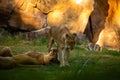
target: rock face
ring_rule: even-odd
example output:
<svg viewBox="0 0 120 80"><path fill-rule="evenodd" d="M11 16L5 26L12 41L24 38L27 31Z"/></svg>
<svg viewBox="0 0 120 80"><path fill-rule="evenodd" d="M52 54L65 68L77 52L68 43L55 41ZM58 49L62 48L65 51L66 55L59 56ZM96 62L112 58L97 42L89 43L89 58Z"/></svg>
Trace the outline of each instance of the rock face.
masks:
<svg viewBox="0 0 120 80"><path fill-rule="evenodd" d="M109 9L107 19L106 17L105 27L101 32L99 36L99 38L97 42L97 44L99 44L101 46L106 47L112 49L119 50L120 52L120 0L113 0L115 1L111 0L108 0L109 5Z"/></svg>
<svg viewBox="0 0 120 80"><path fill-rule="evenodd" d="M41 29L42 27L46 27L47 24L49 24L49 26L56 26L60 25L67 24L70 26L71 31L78 32L79 34L79 32L83 33L87 24L88 20L88 19L90 15L93 10L94 0L79 1L77 0L43 0L5 0L7 1L1 0L0 5L1 5L0 10L1 16L3 16L4 20L3 22L3 19L1 19L2 25L3 23L9 25L9 27L10 27L23 30L28 30ZM5 18L6 16L7 18L7 19ZM85 20L82 19L84 18Z"/></svg>
<svg viewBox="0 0 120 80"><path fill-rule="evenodd" d="M87 33L87 37L88 37L90 42L95 43L96 43L96 42L98 39L99 35L101 31L104 27L106 17L107 17L109 5L108 4L108 0L95 0L94 7L93 13L92 11L90 18L89 17L89 21L88 24L85 30L86 35Z"/></svg>
<svg viewBox="0 0 120 80"><path fill-rule="evenodd" d="M69 29L73 32L79 33L83 33L85 29L88 22L88 19L90 15L93 10L94 6L94 0L84 0L86 1L82 0L64 0L64 2L62 1L57 5L55 5L53 9L56 9L48 15L48 24L51 26L57 26L65 24L69 25Z"/></svg>
<svg viewBox="0 0 120 80"><path fill-rule="evenodd" d="M0 0L0 30L2 33L0 32L0 35L2 35L4 30L2 29L11 29L8 31L12 30L11 32L22 30L23 31L27 31L38 30L44 28L48 26L59 26L64 24L69 26L69 29L73 32L75 32L79 34L84 33L86 34L89 39L89 41L95 44L96 43L103 47L109 47L117 49L119 49L120 47L119 43L120 39L119 35L120 35L120 11L120 0ZM47 33L46 31L42 31L42 36ZM35 36L38 37L40 36Z"/></svg>
<svg viewBox="0 0 120 80"><path fill-rule="evenodd" d="M1 20L1 24L2 23L9 25L9 27L10 27L23 30L31 30L38 29L42 28L45 23L45 15L37 9L35 7L35 0L1 0L0 5L1 5L0 8L0 13L1 13L0 15L2 16Z"/></svg>

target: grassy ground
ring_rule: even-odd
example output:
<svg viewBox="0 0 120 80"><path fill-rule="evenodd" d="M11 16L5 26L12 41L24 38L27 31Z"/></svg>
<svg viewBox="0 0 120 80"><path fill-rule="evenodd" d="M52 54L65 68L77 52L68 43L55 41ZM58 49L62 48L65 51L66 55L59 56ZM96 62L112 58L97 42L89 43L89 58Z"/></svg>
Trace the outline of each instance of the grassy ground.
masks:
<svg viewBox="0 0 120 80"><path fill-rule="evenodd" d="M82 48L84 45L76 45L75 49L71 52L69 61L71 66L67 67L68 66L60 68L59 65L59 64L39 65L25 65L11 69L7 70L0 70L0 80L120 80L120 53L115 51L112 51L105 49L101 52L87 51ZM32 50L48 52L46 47L47 41L46 39L29 41L24 41L18 38L5 37L1 37L3 38L0 38L0 51L3 47L8 46L11 48L14 55L19 54L21 54Z"/></svg>

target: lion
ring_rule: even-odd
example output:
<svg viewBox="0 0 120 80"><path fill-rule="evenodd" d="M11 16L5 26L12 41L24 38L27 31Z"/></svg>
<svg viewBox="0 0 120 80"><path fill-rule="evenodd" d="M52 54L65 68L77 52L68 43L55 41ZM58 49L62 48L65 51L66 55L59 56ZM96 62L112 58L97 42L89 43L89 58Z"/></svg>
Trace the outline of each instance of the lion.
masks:
<svg viewBox="0 0 120 80"><path fill-rule="evenodd" d="M44 64L49 64L51 61L52 60L56 58L57 56L56 55L57 53L55 49L51 49L53 50L50 50L50 52L46 54L47 53L42 52L38 52L32 51L26 52L25 54L21 54L13 56L13 58L17 63L22 64L33 64L37 65Z"/></svg>
<svg viewBox="0 0 120 80"><path fill-rule="evenodd" d="M8 47L4 47L0 52L0 69L7 69L13 68L18 65L16 63L15 60L12 59L13 54L12 53L11 49Z"/></svg>
<svg viewBox="0 0 120 80"><path fill-rule="evenodd" d="M66 25L62 26L55 27L57 26L52 26L49 31L48 40L48 52L50 50L54 42L56 43L58 51L58 60L60 61L60 65L61 67L67 65L69 65L68 60L70 51L74 49L76 38L76 33L71 33L69 29L68 29Z"/></svg>
<svg viewBox="0 0 120 80"><path fill-rule="evenodd" d="M0 56L0 69L10 69L15 67L18 66L15 60L13 60L13 58L9 56L10 57L4 57Z"/></svg>
<svg viewBox="0 0 120 80"><path fill-rule="evenodd" d="M7 56L0 56L0 69L7 68L15 67L16 65L19 66L19 64L31 64L38 65L45 64L45 65L50 63L51 62L55 61L53 62L57 61L57 49L51 49L49 53L39 52L33 51L29 51L23 54L14 55L14 56L8 56L10 55ZM11 51L11 49L9 48L8 48L6 49L4 49L0 51L0 52L4 50L6 50L1 54L5 55L3 54L7 54L5 53L9 50L8 49ZM8 53L11 54L12 55L12 53Z"/></svg>
<svg viewBox="0 0 120 80"><path fill-rule="evenodd" d="M0 52L0 56L5 57L11 56L9 57L13 56L11 49L8 47L4 47Z"/></svg>

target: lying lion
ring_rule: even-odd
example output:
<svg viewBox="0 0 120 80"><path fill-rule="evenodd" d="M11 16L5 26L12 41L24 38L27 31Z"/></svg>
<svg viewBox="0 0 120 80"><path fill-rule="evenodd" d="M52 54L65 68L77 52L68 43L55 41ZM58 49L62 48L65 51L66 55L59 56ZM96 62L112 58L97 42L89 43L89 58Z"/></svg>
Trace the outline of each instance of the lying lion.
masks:
<svg viewBox="0 0 120 80"><path fill-rule="evenodd" d="M48 54L41 52L37 52L31 51L24 54L22 54L16 55L12 57L17 63L22 64L33 64L37 65L42 64L49 64L56 56L56 52L53 48Z"/></svg>
<svg viewBox="0 0 120 80"><path fill-rule="evenodd" d="M30 51L24 54L20 54L13 56L11 52L11 49L9 47L5 47L4 49L0 51L0 68L8 68L13 67L19 64L32 64L37 65L44 64L48 64L53 61L57 60L57 50L55 49L51 49L49 53L48 54L41 52ZM2 55L6 54L5 55L5 56Z"/></svg>

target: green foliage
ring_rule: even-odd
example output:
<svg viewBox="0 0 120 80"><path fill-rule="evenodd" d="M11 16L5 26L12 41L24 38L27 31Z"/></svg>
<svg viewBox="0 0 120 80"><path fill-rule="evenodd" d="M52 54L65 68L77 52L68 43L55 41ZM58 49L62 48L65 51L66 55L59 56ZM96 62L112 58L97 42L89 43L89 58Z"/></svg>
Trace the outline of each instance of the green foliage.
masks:
<svg viewBox="0 0 120 80"><path fill-rule="evenodd" d="M112 50L104 49L103 48L103 53L116 56L120 56L120 52Z"/></svg>
<svg viewBox="0 0 120 80"><path fill-rule="evenodd" d="M9 46L15 45L19 43L20 43L21 39L19 38L15 38L14 36L14 38L10 36L4 36L0 37L0 45L4 45Z"/></svg>
<svg viewBox="0 0 120 80"><path fill-rule="evenodd" d="M120 53L115 51L105 49L101 52L89 51L87 51L83 48L84 44L80 45L76 45L74 50L70 52L70 58L69 60L70 66L63 67L59 67L59 64L52 63L47 65L22 65L13 69L5 70L0 70L0 80L119 80L120 68ZM25 52L33 50L39 51L43 52L41 51L47 52L47 39L44 38L44 39L30 41L26 41L22 40L18 37L19 38L14 38L7 36L9 37L4 37L0 38L0 49L1 49L6 46L8 46L11 48L14 55L19 54L25 53Z"/></svg>
<svg viewBox="0 0 120 80"><path fill-rule="evenodd" d="M41 38L43 39L35 39L29 43L29 45L34 46L46 45L48 41L47 40L46 38Z"/></svg>

